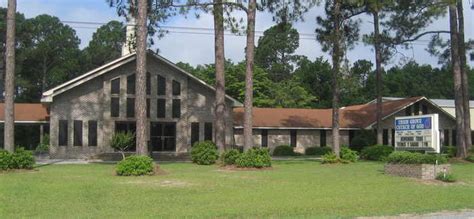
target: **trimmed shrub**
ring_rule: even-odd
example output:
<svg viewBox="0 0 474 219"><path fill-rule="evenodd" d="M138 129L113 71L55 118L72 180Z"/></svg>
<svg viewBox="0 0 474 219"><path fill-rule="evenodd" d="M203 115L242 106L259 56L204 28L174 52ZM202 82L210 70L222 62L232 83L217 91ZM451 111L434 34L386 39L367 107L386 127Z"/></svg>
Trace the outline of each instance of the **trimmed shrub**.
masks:
<svg viewBox="0 0 474 219"><path fill-rule="evenodd" d="M154 164L152 158L145 156L132 155L119 162L117 165L116 170L117 175L122 176L135 176L148 175L152 175L154 171Z"/></svg>
<svg viewBox="0 0 474 219"><path fill-rule="evenodd" d="M446 154L448 157L453 158L451 157L456 157L457 151L457 150L456 146L442 146L441 148L441 152L442 154Z"/></svg>
<svg viewBox="0 0 474 219"><path fill-rule="evenodd" d="M436 177L436 179L441 181L451 183L456 181L456 177L455 179L454 175L447 173L439 173Z"/></svg>
<svg viewBox="0 0 474 219"><path fill-rule="evenodd" d="M351 147L352 148L357 151L359 151L363 149L365 147L376 144L376 138L375 133L371 130L360 130L355 132L355 136L353 138L350 143Z"/></svg>
<svg viewBox="0 0 474 219"><path fill-rule="evenodd" d="M271 158L268 149L264 148L262 148L254 147L243 153L236 159L236 165L243 168L248 167L261 168L266 167L270 167L271 165Z"/></svg>
<svg viewBox="0 0 474 219"><path fill-rule="evenodd" d="M305 155L314 155L321 156L328 153L329 152L333 150L329 147L310 147L305 149Z"/></svg>
<svg viewBox="0 0 474 219"><path fill-rule="evenodd" d="M196 142L193 146L191 150L191 158L194 163L201 165L210 165L215 163L218 158L218 153L216 145L211 141L202 141L200 142Z"/></svg>
<svg viewBox="0 0 474 219"><path fill-rule="evenodd" d="M25 150L22 148L17 148L15 152L11 155L11 163L10 168L13 169L32 169L34 164L35 164L35 160L32 152L30 151Z"/></svg>
<svg viewBox="0 0 474 219"><path fill-rule="evenodd" d="M240 157L241 153L239 150L235 149L232 149L227 151L226 150L223 154L222 152L221 158L224 165L233 165L237 162L235 161Z"/></svg>
<svg viewBox="0 0 474 219"><path fill-rule="evenodd" d="M352 150L345 146L343 146L342 148L341 146L340 156L341 160L349 162L358 162L356 161L360 158L359 157L356 151Z"/></svg>
<svg viewBox="0 0 474 219"><path fill-rule="evenodd" d="M293 147L292 147L288 145L279 145L281 146L277 146L273 151L273 156L294 156L297 154L293 151Z"/></svg>
<svg viewBox="0 0 474 219"><path fill-rule="evenodd" d="M324 164L328 164L339 163L340 161L341 160L337 158L335 153L333 152L329 152L325 154L322 157L322 163Z"/></svg>
<svg viewBox="0 0 474 219"><path fill-rule="evenodd" d="M0 148L0 170L6 170L10 169L10 168L12 161L12 154L5 150L1 150Z"/></svg>
<svg viewBox="0 0 474 219"><path fill-rule="evenodd" d="M135 137L133 133L129 132L118 132L114 134L113 134L112 138L110 142L110 146L114 149L118 151L122 154L122 159L125 159L125 154L124 152L129 148L133 146L134 144Z"/></svg>
<svg viewBox="0 0 474 219"><path fill-rule="evenodd" d="M372 145L374 146L370 146L363 148L360 155L362 159L378 161L384 161L394 150L392 146L382 145Z"/></svg>
<svg viewBox="0 0 474 219"><path fill-rule="evenodd" d="M436 161L438 161L438 164L443 164L448 162L447 158L445 156L432 154L425 154L417 153L406 151L396 151L392 153L387 157L387 161L388 163L399 164L436 164Z"/></svg>
<svg viewBox="0 0 474 219"><path fill-rule="evenodd" d="M49 151L50 141L49 136L50 135L47 134L43 135L42 140L38 145L35 150L35 153L40 154L48 153Z"/></svg>

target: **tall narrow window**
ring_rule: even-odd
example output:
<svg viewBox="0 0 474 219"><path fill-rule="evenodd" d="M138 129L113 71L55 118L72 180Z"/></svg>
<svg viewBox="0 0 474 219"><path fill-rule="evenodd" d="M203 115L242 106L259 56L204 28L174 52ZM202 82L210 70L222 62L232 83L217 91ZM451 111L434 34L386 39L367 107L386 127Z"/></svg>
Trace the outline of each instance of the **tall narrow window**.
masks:
<svg viewBox="0 0 474 219"><path fill-rule="evenodd" d="M147 71L146 78L146 94L149 95L151 94L151 74L148 72Z"/></svg>
<svg viewBox="0 0 474 219"><path fill-rule="evenodd" d="M212 141L213 137L213 124L211 123L205 123L204 138L204 140L207 140Z"/></svg>
<svg viewBox="0 0 474 219"><path fill-rule="evenodd" d="M135 94L135 74L134 74L127 76L127 94Z"/></svg>
<svg viewBox="0 0 474 219"><path fill-rule="evenodd" d="M395 146L395 129L391 129L391 135L392 133L391 140L391 145L394 146Z"/></svg>
<svg viewBox="0 0 474 219"><path fill-rule="evenodd" d="M290 144L292 147L296 147L297 145L297 130L290 130Z"/></svg>
<svg viewBox="0 0 474 219"><path fill-rule="evenodd" d="M180 95L181 93L181 88L180 83L174 80L173 79L172 86L172 94L175 95Z"/></svg>
<svg viewBox="0 0 474 219"><path fill-rule="evenodd" d="M76 146L82 146L82 128L82 121L78 120L74 120L74 138L73 145Z"/></svg>
<svg viewBox="0 0 474 219"><path fill-rule="evenodd" d="M268 147L268 130L264 129L262 130L261 131L261 146L264 147Z"/></svg>
<svg viewBox="0 0 474 219"><path fill-rule="evenodd" d="M198 122L195 122L191 123L191 145L194 145L194 143L199 141L199 124Z"/></svg>
<svg viewBox="0 0 474 219"><path fill-rule="evenodd" d="M88 121L88 146L97 146L97 121L93 121L92 120Z"/></svg>
<svg viewBox="0 0 474 219"><path fill-rule="evenodd" d="M68 144L68 121L66 120L59 120L59 126L58 141L58 145L61 146L67 146Z"/></svg>
<svg viewBox="0 0 474 219"><path fill-rule="evenodd" d="M406 108L405 111L405 116L411 116L412 112L411 111L411 107L410 106Z"/></svg>
<svg viewBox="0 0 474 219"><path fill-rule="evenodd" d="M414 115L419 115L420 109L420 105L418 101L416 104L415 102L413 109L414 107Z"/></svg>
<svg viewBox="0 0 474 219"><path fill-rule="evenodd" d="M456 130L452 130L452 136L451 134L452 138L452 145L457 145L457 136L456 138L457 134Z"/></svg>
<svg viewBox="0 0 474 219"><path fill-rule="evenodd" d="M166 93L166 78L160 75L158 75L157 80L157 95L165 95Z"/></svg>
<svg viewBox="0 0 474 219"><path fill-rule="evenodd" d="M323 147L327 145L326 140L326 130L320 130L320 146Z"/></svg>
<svg viewBox="0 0 474 219"><path fill-rule="evenodd" d="M352 141L354 137L354 130L349 130L349 147L353 146L352 145Z"/></svg>
<svg viewBox="0 0 474 219"><path fill-rule="evenodd" d="M146 99L146 115L148 119L150 116L150 99Z"/></svg>
<svg viewBox="0 0 474 219"><path fill-rule="evenodd" d="M111 117L119 117L119 98L114 97L112 98L111 99L111 110L110 108L111 113Z"/></svg>
<svg viewBox="0 0 474 219"><path fill-rule="evenodd" d="M165 99L157 99L157 117L160 118L165 118L166 116L166 103Z"/></svg>
<svg viewBox="0 0 474 219"><path fill-rule="evenodd" d="M383 145L388 145L388 129L383 129Z"/></svg>
<svg viewBox="0 0 474 219"><path fill-rule="evenodd" d="M120 94L120 78L115 78L117 79L113 79L111 82L111 94Z"/></svg>
<svg viewBox="0 0 474 219"><path fill-rule="evenodd" d="M133 98L127 98L127 109L126 107L127 112L126 113L128 118L132 118L135 117L135 99Z"/></svg>
<svg viewBox="0 0 474 219"><path fill-rule="evenodd" d="M181 114L181 104L180 99L173 99L172 104L172 117L175 118L180 118Z"/></svg>
<svg viewBox="0 0 474 219"><path fill-rule="evenodd" d="M422 105L422 111L423 115L429 114L428 113L428 109L427 105Z"/></svg>

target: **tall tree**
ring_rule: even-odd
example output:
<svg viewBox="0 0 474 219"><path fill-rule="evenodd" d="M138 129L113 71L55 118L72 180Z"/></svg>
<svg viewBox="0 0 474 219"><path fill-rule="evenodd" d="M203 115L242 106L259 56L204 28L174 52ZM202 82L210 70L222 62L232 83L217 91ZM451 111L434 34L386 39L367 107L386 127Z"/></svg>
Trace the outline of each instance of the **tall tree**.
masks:
<svg viewBox="0 0 474 219"><path fill-rule="evenodd" d="M253 104L253 75L254 65L255 29L256 11L257 7L256 0L249 0L248 4L247 19L247 40L245 53L246 61L246 86L245 90L244 111L243 133L244 137L244 150L250 149L253 145L253 116L252 112Z"/></svg>
<svg viewBox="0 0 474 219"><path fill-rule="evenodd" d="M379 29L380 23L379 19L380 3L376 0L369 6L373 17L374 39L375 58L376 64L376 91L377 95L376 108L377 134L376 140L377 138L377 144L383 144L383 139L382 118L383 113L382 102L382 65L381 67L382 61L382 55L380 37L380 31Z"/></svg>
<svg viewBox="0 0 474 219"><path fill-rule="evenodd" d="M226 129L225 118L225 112L226 108L225 99L225 72L224 65L225 67L224 44L224 9L223 5L222 0L214 0L213 12L214 16L215 56L215 67L216 89L215 94L216 98L215 103L215 142L220 152L224 152L225 148L225 133Z"/></svg>
<svg viewBox="0 0 474 219"><path fill-rule="evenodd" d="M4 118L4 146L7 151L14 152L14 127L15 129L14 120L14 97L15 75L15 38L16 4L16 0L8 0L7 21L6 48L6 64L5 87L5 107Z"/></svg>
<svg viewBox="0 0 474 219"><path fill-rule="evenodd" d="M340 71L340 64L342 55L341 42L341 19L341 0L333 0L333 16L334 20L333 27L333 39L332 62L333 66L332 85L332 133L332 138L333 150L336 155L336 157L340 158L340 146L339 123L339 90L338 83Z"/></svg>
<svg viewBox="0 0 474 219"><path fill-rule="evenodd" d="M136 111L136 123L137 154L142 155L148 155L147 140L147 130L146 103L146 90L144 84L146 84L147 60L147 25L147 6L148 0L137 0L136 9L137 32L136 35L137 36L136 43L136 86L135 91L136 89L135 113ZM132 6L132 11L136 8Z"/></svg>
<svg viewBox="0 0 474 219"><path fill-rule="evenodd" d="M98 28L97 31L93 34L92 39L89 43L87 47L83 50L83 54L85 62L83 66L85 66L84 69L86 71L99 67L108 62L121 56L121 51L122 47L125 42L126 38L125 27L122 22L116 21L111 21L106 24Z"/></svg>
<svg viewBox="0 0 474 219"><path fill-rule="evenodd" d="M255 63L267 71L274 82L279 82L286 79L289 79L290 75L293 71L294 66L299 56L293 54L299 46L299 34L297 30L293 28L291 24L282 22L265 30L263 36L259 38L257 47L255 53Z"/></svg>

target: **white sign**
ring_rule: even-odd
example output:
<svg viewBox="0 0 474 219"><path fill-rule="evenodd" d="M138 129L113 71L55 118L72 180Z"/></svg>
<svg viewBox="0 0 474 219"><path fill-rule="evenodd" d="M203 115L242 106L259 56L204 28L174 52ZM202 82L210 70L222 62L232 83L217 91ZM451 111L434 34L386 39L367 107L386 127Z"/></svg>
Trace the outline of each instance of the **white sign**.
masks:
<svg viewBox="0 0 474 219"><path fill-rule="evenodd" d="M438 118L438 114L432 114L428 115L411 116L397 117L395 119L395 150L416 150L435 151L436 153L440 153L440 142Z"/></svg>

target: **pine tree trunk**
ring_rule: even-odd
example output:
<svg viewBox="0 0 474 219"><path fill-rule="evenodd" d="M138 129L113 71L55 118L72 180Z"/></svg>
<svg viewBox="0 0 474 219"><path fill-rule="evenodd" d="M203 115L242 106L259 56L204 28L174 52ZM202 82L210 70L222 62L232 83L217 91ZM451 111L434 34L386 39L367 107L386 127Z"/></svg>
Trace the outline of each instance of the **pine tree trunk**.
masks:
<svg viewBox="0 0 474 219"><path fill-rule="evenodd" d="M332 54L333 70L332 81L333 85L332 96L332 135L333 151L339 159L340 155L340 145L339 122L339 89L338 84L340 67L341 49L341 35L340 31L341 19L341 14L340 10L341 4L341 0L334 0L334 25L333 50Z"/></svg>
<svg viewBox="0 0 474 219"><path fill-rule="evenodd" d="M255 24L256 14L256 0L249 0L248 6L247 19L247 31L246 56L246 84L245 89L244 112L244 150L250 149L253 145L253 132L252 134L253 122L252 108L253 102L253 79L254 57Z"/></svg>
<svg viewBox="0 0 474 219"><path fill-rule="evenodd" d="M5 109L4 116L5 114L4 125L4 148L8 151L13 152L15 148L14 137L14 106L15 66L15 35L16 29L15 25L16 5L16 0L8 0L7 19L6 47L6 64L5 87Z"/></svg>
<svg viewBox="0 0 474 219"><path fill-rule="evenodd" d="M215 120L215 141L218 148L221 153L225 151L225 132L226 128L225 119L225 112L226 108L225 101L225 78L224 65L225 61L224 44L224 32L223 9L222 0L214 0L214 19L215 41L215 67L216 81Z"/></svg>
<svg viewBox="0 0 474 219"><path fill-rule="evenodd" d="M376 93L377 97L376 106L376 114L377 124L376 128L377 138L377 144L381 145L383 142L382 116L383 111L382 106L382 69L381 65L382 61L380 43L379 20L379 16L378 11L374 10L373 14L374 26L374 47L375 51L376 69Z"/></svg>
<svg viewBox="0 0 474 219"><path fill-rule="evenodd" d="M138 0L137 26L136 53L137 57L136 74L136 98L135 103L136 125L136 135L137 155L148 155L147 150L147 131L146 102L146 67L146 50L147 28L146 19L147 21L147 0Z"/></svg>
<svg viewBox="0 0 474 219"><path fill-rule="evenodd" d="M469 92L469 85L468 81L469 81L467 70L466 49L465 45L464 28L464 22L463 9L462 0L457 0L458 23L459 29L459 49L460 57L461 75L462 81L463 97L464 119L465 136L466 142L466 151L472 146L471 129L470 117Z"/></svg>
<svg viewBox="0 0 474 219"><path fill-rule="evenodd" d="M449 7L450 34L451 40L451 57L452 67L454 86L455 104L456 126L457 157L461 157L461 158L466 156L466 151L464 121L464 114L462 82L461 69L460 63L459 48L458 34L457 13L457 9L455 4L450 4Z"/></svg>

